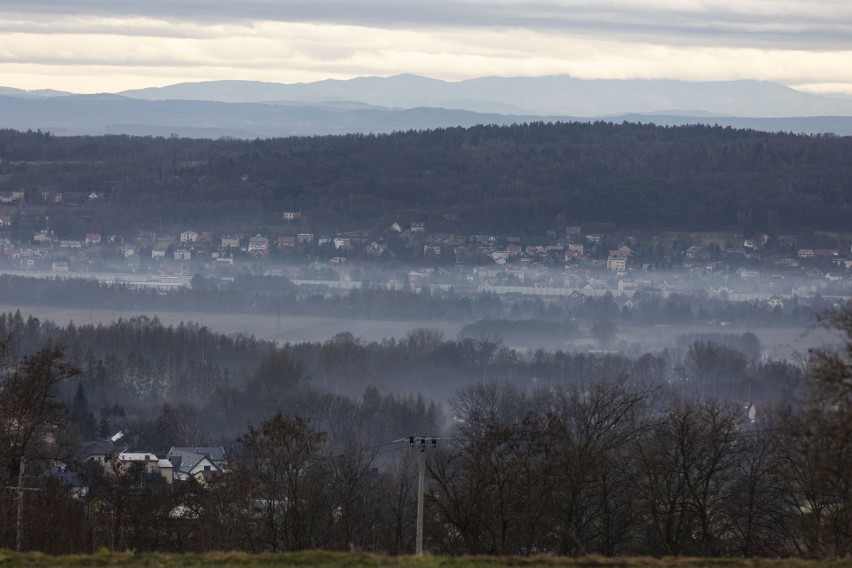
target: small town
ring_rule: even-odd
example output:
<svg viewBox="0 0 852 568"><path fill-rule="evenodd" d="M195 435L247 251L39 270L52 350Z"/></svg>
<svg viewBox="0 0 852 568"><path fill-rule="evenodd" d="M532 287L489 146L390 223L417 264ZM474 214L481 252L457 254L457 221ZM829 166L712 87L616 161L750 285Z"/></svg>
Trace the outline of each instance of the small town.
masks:
<svg viewBox="0 0 852 568"><path fill-rule="evenodd" d="M636 291L649 291L664 296L671 294L699 294L732 301L759 301L774 309L792 298L847 297L852 293L852 246L848 238L821 234L783 235L720 233L670 233L641 237L620 231L610 224L594 224L595 233L577 225L546 233L544 238L489 234L471 235L432 231L424 222L395 223L381 229L328 234L312 232L298 212L283 212L281 230L264 233L222 233L187 228L173 234L142 232L134 238L90 232L80 235L61 235L48 228L34 232L28 241L11 238L12 215L0 215L0 243L3 253L0 266L4 272L39 277L79 277L132 286L165 289L191 285L193 275L211 278L224 288L239 273L284 277L297 286L314 291L343 291L363 287L454 292L459 295L488 294L551 297L578 295L596 297L608 294L628 300ZM440 228L458 224L458 219L446 215ZM10 193L5 199L20 197ZM45 199L58 199L51 193Z"/></svg>

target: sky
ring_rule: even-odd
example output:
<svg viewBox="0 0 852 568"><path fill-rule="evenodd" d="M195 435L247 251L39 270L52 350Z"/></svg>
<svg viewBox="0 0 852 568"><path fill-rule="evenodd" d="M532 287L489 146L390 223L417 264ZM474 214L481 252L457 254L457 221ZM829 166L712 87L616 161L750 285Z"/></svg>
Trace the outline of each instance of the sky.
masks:
<svg viewBox="0 0 852 568"><path fill-rule="evenodd" d="M195 0L0 0L0 85L25 89L56 89L81 93L107 92L192 81L235 79L291 83L412 73L448 81L487 76L535 76L561 74L590 79L655 78L709 81L749 79L776 81L807 92L852 96L852 0Z"/></svg>

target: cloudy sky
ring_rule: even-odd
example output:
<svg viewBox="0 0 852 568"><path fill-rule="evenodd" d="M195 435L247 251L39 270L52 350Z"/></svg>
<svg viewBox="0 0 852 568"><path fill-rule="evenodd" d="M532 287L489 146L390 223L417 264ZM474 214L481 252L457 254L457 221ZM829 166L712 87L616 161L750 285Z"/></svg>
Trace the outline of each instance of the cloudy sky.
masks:
<svg viewBox="0 0 852 568"><path fill-rule="evenodd" d="M112 91L190 81L225 79L301 82L368 75L411 73L449 80L495 75L505 76L566 74L582 78L664 78L694 80L766 79L809 91L852 95L852 0L195 0L0 0L0 85L28 89L50 88L78 92Z"/></svg>

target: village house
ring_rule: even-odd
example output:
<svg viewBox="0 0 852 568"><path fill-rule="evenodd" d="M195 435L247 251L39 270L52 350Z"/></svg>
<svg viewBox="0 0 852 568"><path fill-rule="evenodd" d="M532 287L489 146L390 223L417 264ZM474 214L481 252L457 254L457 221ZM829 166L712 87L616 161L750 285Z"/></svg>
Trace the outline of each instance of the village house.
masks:
<svg viewBox="0 0 852 568"><path fill-rule="evenodd" d="M582 243L568 243L566 251L566 258L576 258L584 256L585 252L585 245Z"/></svg>
<svg viewBox="0 0 852 568"><path fill-rule="evenodd" d="M10 227L12 224L12 219L11 215L0 215L0 227Z"/></svg>
<svg viewBox="0 0 852 568"><path fill-rule="evenodd" d="M146 472L152 474L160 474L170 484L173 479L173 466L169 460L162 460L152 453L142 452L121 452L118 457L119 463L121 468L126 469L136 465L142 468Z"/></svg>
<svg viewBox="0 0 852 568"><path fill-rule="evenodd" d="M622 272L626 271L626 267L627 257L622 255L615 256L611 255L608 258L606 266L608 270L618 272Z"/></svg>
<svg viewBox="0 0 852 568"><path fill-rule="evenodd" d="M256 257L263 256L267 256L269 251L269 239L266 237L259 234L250 238L248 244L248 248L247 250L250 255Z"/></svg>
<svg viewBox="0 0 852 568"><path fill-rule="evenodd" d="M427 245L429 244L423 246L423 255L425 259L436 259L440 257L441 253L441 247L438 245Z"/></svg>
<svg viewBox="0 0 852 568"><path fill-rule="evenodd" d="M164 259L166 255L167 250L171 245L171 241L167 239L156 239L152 247L151 254L152 259Z"/></svg>
<svg viewBox="0 0 852 568"><path fill-rule="evenodd" d="M301 212L289 211L285 211L282 215L283 220L286 222L290 222L298 220L301 216Z"/></svg>
<svg viewBox="0 0 852 568"><path fill-rule="evenodd" d="M411 222L410 225L410 231L413 233L420 232L424 232L425 230L425 223L421 222Z"/></svg>
<svg viewBox="0 0 852 568"><path fill-rule="evenodd" d="M116 450L111 440L93 440L80 443L80 448L75 457L75 461L82 463L87 463L91 462L96 463L103 467L107 464L110 459L114 454Z"/></svg>
<svg viewBox="0 0 852 568"><path fill-rule="evenodd" d="M223 447L172 447L167 454L167 460L172 465L174 480L184 481L193 478L203 481L207 481L215 475L222 473L227 466L225 453Z"/></svg>
<svg viewBox="0 0 852 568"><path fill-rule="evenodd" d="M0 193L0 203L5 204L11 204L15 203L24 199L24 191L13 191L11 192L6 192Z"/></svg>
<svg viewBox="0 0 852 568"><path fill-rule="evenodd" d="M504 265L508 262L509 254L506 250L502 251L494 251L490 253L491 258L496 264L500 265Z"/></svg>
<svg viewBox="0 0 852 568"><path fill-rule="evenodd" d="M298 233L296 237L297 243L302 244L308 244L314 241L314 233Z"/></svg>
<svg viewBox="0 0 852 568"><path fill-rule="evenodd" d="M366 253L372 256L379 257L384 253L385 247L377 242L373 241L370 245L368 245L366 249Z"/></svg>
<svg viewBox="0 0 852 568"><path fill-rule="evenodd" d="M221 248L226 249L240 249L241 238L236 235L228 235L221 238Z"/></svg>
<svg viewBox="0 0 852 568"><path fill-rule="evenodd" d="M820 258L831 258L839 256L839 249L814 249L814 256Z"/></svg>
<svg viewBox="0 0 852 568"><path fill-rule="evenodd" d="M181 232L179 238L181 243L193 243L197 241L199 235L196 231L190 230L185 231Z"/></svg>
<svg viewBox="0 0 852 568"><path fill-rule="evenodd" d="M53 239L54 235L52 230L47 229L43 229L35 233L32 240L36 243L44 244L48 245L52 244Z"/></svg>
<svg viewBox="0 0 852 568"><path fill-rule="evenodd" d="M691 246L684 253L686 258L690 260L701 260L709 258L709 256L706 252L704 248L699 246Z"/></svg>
<svg viewBox="0 0 852 568"><path fill-rule="evenodd" d="M351 248L351 240L352 239L348 238L337 237L332 240L335 249L339 250L343 249L347 249Z"/></svg>
<svg viewBox="0 0 852 568"><path fill-rule="evenodd" d="M174 255L174 260L179 261L186 261L191 260L192 254L190 250L185 248L179 248L174 251L173 257Z"/></svg>
<svg viewBox="0 0 852 568"><path fill-rule="evenodd" d="M101 234L97 232L86 232L84 241L86 245L96 245L101 243Z"/></svg>
<svg viewBox="0 0 852 568"><path fill-rule="evenodd" d="M282 235L277 237L277 246L280 248L291 248L295 246L296 242L296 237L292 236Z"/></svg>

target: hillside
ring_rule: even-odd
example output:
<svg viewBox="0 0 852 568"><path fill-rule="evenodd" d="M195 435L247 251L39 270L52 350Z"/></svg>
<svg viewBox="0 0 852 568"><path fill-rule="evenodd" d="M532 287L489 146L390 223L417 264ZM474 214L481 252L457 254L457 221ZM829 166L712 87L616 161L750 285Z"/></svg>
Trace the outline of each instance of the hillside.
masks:
<svg viewBox="0 0 852 568"><path fill-rule="evenodd" d="M88 95L38 96L0 90L0 125L7 128L46 130L62 136L83 135L123 134L142 136L178 136L194 138L211 138L230 137L244 139L360 133L388 133L401 131L474 126L484 124L505 126L536 121L562 122L571 121L592 122L597 119L573 117L563 115L505 114L506 105L488 103L472 105L484 108L498 107L491 112L422 106L414 108L391 108L347 101L269 103L251 102L226 102L202 100L145 100L116 95ZM691 113L614 115L606 119L618 122L626 120L666 125L708 124L760 130L816 134L852 135L852 116L744 117L710 115L694 111Z"/></svg>
<svg viewBox="0 0 852 568"><path fill-rule="evenodd" d="M301 211L301 226L313 231L375 229L397 222L426 221L433 232L541 234L571 225L601 222L632 230L707 230L733 228L774 233L799 230L849 230L852 217L852 138L814 137L699 126L667 127L599 122L484 126L366 136L356 135L240 141L116 136L60 138L40 133L0 132L0 192L25 191L24 202L1 207L14 218L14 229L22 234L42 228L46 214L58 233L93 230L123 234L164 226L204 226L212 230L250 230L261 225L280 227L282 211ZM50 191L64 193L62 203L43 203L41 194Z"/></svg>

